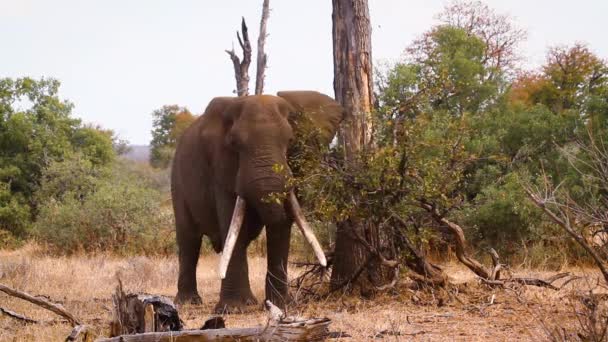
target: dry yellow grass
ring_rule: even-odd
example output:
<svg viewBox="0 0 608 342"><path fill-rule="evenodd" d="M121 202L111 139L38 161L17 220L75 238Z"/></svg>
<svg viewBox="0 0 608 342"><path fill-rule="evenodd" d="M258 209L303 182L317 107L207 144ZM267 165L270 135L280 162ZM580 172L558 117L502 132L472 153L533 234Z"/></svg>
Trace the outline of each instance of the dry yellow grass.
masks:
<svg viewBox="0 0 608 342"><path fill-rule="evenodd" d="M384 336L383 341L397 341L420 340L428 341L455 340L469 341L494 340L544 340L544 333L535 316L550 317L560 324L573 321L570 311L562 297L565 293L542 289L529 288L518 297L512 291L483 289L475 283L472 274L455 264L446 268L455 283L460 283L451 291L413 291L402 287L396 293L386 294L372 300L337 295L321 302L311 303L292 309L292 313L298 313L308 316L326 316L332 319L331 330L348 332L352 337L337 340L352 341L370 341L377 332L387 330L400 332L402 336ZM116 285L116 275L119 274L127 291L153 293L172 297L176 292L177 258L153 258L143 257L119 258L102 255L92 256L55 257L42 255L35 246L28 246L17 251L0 251L0 283L37 295L42 295L62 304L75 315L105 334L111 315L111 295ZM23 301L0 294L0 306L45 322L40 324L24 324L5 316L0 316L0 341L63 341L72 328L53 314ZM199 328L209 315L218 297L219 281L216 272L217 256L203 256L199 264L198 281L204 304L200 306L186 306L179 309L187 328ZM253 257L250 263L253 290L259 300L264 297L265 258ZM251 326L266 323L266 314L258 309L251 313L227 316L226 320L228 327ZM493 295L495 304L488 305Z"/></svg>

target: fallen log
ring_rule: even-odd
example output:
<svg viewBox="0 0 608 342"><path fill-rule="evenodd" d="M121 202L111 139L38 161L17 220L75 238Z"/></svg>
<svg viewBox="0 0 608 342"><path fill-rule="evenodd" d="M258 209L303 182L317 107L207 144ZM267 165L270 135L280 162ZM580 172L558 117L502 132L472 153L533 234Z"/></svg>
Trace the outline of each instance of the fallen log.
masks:
<svg viewBox="0 0 608 342"><path fill-rule="evenodd" d="M260 341L264 342L277 341L322 341L329 337L329 332L328 327L331 322L328 318L300 320L286 322L284 321L273 323L267 326L263 326L248 328L232 328L201 330L193 330L162 332L155 332L96 339L96 342L209 342L238 341L249 342Z"/></svg>
<svg viewBox="0 0 608 342"><path fill-rule="evenodd" d="M60 316L65 318L74 326L82 324L77 318L67 311L61 306L31 295L27 293L16 290L4 285L0 284L0 290L8 295L22 299L37 305L55 313Z"/></svg>
<svg viewBox="0 0 608 342"><path fill-rule="evenodd" d="M314 318L310 319L295 317L288 317L277 307L268 301L264 305L269 312L269 322L264 326L241 328L225 328L225 323L222 317L214 316L207 319L201 329L191 330L181 330L183 325L179 318L177 310L170 299L164 297L141 294L126 294L123 290L122 283L119 279L115 294L112 297L114 306L110 337L97 339L96 342L153 342L236 341L320 341L324 340L329 336L328 327L331 321L327 318Z"/></svg>

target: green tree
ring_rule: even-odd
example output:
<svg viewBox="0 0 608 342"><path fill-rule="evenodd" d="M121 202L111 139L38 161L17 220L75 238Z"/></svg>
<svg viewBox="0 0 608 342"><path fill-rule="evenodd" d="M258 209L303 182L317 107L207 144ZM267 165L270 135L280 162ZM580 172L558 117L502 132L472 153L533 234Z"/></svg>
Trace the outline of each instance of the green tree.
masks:
<svg viewBox="0 0 608 342"><path fill-rule="evenodd" d="M608 111L608 64L590 51L588 47L582 44L576 44L570 47L561 46L549 49L546 62L538 72L527 73L520 76L512 87L512 100L521 102L528 105L543 104L556 113L560 114L570 110L575 111L585 119L590 119L589 124L594 125L599 129L605 129Z"/></svg>
<svg viewBox="0 0 608 342"><path fill-rule="evenodd" d="M477 112L495 98L500 79L500 70L494 70L484 62L486 46L481 38L470 34L464 29L447 25L435 27L412 45L408 50L411 56L411 63L417 66L418 73L418 89L425 93L432 108L446 110L455 115L462 115L467 112ZM497 75L489 78L490 74Z"/></svg>
<svg viewBox="0 0 608 342"><path fill-rule="evenodd" d="M482 61L486 69L491 71L484 76L490 79L503 76L503 74L512 75L519 67L517 63L520 59L518 47L526 37L526 32L518 27L509 15L498 13L481 1L454 1L449 3L437 17L443 25L454 27L464 30L470 35L474 35L484 43L484 49ZM500 71L500 74L494 74L491 70Z"/></svg>
<svg viewBox="0 0 608 342"><path fill-rule="evenodd" d="M152 113L153 119L153 125L151 146L150 163L153 167L164 168L168 167L172 158L178 139L187 127L195 120L195 116L192 115L187 108L174 105L166 105Z"/></svg>
<svg viewBox="0 0 608 342"><path fill-rule="evenodd" d="M72 117L73 104L58 97L59 81L52 79L41 79L21 78L17 79L2 78L0 84L0 228L20 237L24 237L37 209L34 194L40 185L43 170L53 162L62 160L78 152L95 166L102 166L111 162L114 158L113 144L114 138L110 132L87 126L83 126L79 120Z"/></svg>

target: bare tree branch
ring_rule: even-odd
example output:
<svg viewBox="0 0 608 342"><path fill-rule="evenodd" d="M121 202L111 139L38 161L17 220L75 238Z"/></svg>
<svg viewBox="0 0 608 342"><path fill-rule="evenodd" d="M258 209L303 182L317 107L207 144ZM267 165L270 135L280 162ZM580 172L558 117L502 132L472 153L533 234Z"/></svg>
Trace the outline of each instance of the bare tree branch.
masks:
<svg viewBox="0 0 608 342"><path fill-rule="evenodd" d="M600 270L606 282L608 283L608 270L602 258L587 242L584 237L580 234L572 227L570 218L566 210L557 206L555 211L546 206L548 195L542 196L537 192L533 192L530 188L524 187L524 189L535 205L544 211L547 216L554 222L564 229L593 259L597 266ZM550 197L554 197L552 193L547 187L545 193L550 195Z"/></svg>
<svg viewBox="0 0 608 342"><path fill-rule="evenodd" d="M420 204L421 207L431 214L432 217L435 221L444 226L452 233L456 241L456 253L458 260L480 277L489 280L497 280L492 278L494 272L489 271L480 263L476 260L470 257L466 252L466 241L463 229L458 225L442 216L439 212L436 207L423 201Z"/></svg>
<svg viewBox="0 0 608 342"><path fill-rule="evenodd" d="M237 96L245 96L249 95L249 80L250 80L248 72L251 59L252 50L249 38L248 31L244 17L243 16L241 25L242 39L240 34L237 30L237 38L243 52L243 57L242 62L236 54L233 46L232 50L225 50L229 55L234 67L236 85L237 87Z"/></svg>
<svg viewBox="0 0 608 342"><path fill-rule="evenodd" d="M399 237L409 251L413 258L413 261L406 261L408 267L415 272L424 278L425 282L435 285L442 286L448 282L447 277L443 271L434 265L427 261L423 254L419 251L409 239L405 233L399 235ZM399 224L404 227L408 226L407 222L397 214L392 213L392 218Z"/></svg>

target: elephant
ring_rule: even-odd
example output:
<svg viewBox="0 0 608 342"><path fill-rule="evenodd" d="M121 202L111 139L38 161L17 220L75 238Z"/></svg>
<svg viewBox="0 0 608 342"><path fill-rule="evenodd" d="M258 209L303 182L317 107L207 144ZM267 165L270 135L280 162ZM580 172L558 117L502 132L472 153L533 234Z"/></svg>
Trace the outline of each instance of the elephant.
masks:
<svg viewBox="0 0 608 342"><path fill-rule="evenodd" d="M291 228L294 221L302 232L322 265L326 264L325 255L303 215L295 193L288 180L292 175L288 165L288 150L299 130L309 122L317 132L315 140L305 144L330 144L345 114L343 107L330 97L315 91L283 91L273 95L260 95L237 97L219 97L212 99L201 116L184 131L177 144L171 169L171 190L175 221L179 260L178 292L175 299L177 303L202 303L197 287L196 272L202 237L208 236L216 253L221 253L219 272L221 280L220 298L215 307L216 312L243 312L248 305L254 305L258 303L251 290L248 273L247 248L265 226L267 239L267 272L265 280L265 298L281 308L289 303L287 269ZM267 200L273 194L285 194L276 200Z"/></svg>

